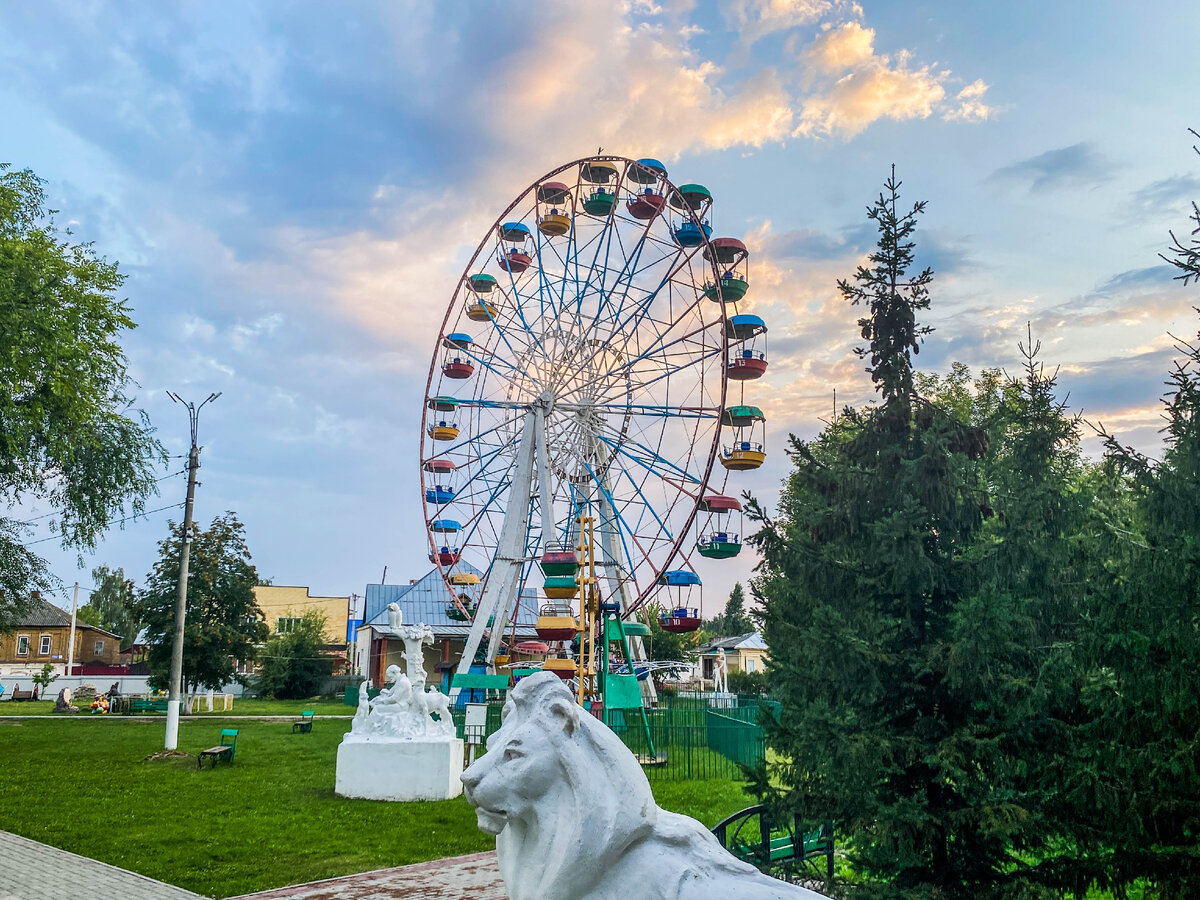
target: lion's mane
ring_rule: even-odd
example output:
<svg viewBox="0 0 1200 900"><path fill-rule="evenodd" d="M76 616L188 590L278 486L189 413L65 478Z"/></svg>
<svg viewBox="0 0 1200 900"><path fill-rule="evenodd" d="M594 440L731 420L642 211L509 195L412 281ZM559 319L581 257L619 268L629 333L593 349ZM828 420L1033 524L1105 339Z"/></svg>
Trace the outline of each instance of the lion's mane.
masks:
<svg viewBox="0 0 1200 900"><path fill-rule="evenodd" d="M499 863L511 900L602 900L648 900L722 895L760 899L819 895L767 878L726 852L709 831L693 819L659 809L638 761L610 729L578 708L568 690L554 673L539 673L523 679L509 694L501 728L487 740L488 752L463 773L467 797L493 832L503 820L496 840Z"/></svg>

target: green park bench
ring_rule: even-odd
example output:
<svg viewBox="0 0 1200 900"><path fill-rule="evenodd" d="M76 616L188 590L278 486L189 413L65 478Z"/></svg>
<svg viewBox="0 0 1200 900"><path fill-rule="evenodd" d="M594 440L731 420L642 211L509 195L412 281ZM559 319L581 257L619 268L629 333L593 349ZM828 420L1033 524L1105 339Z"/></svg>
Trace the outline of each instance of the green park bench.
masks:
<svg viewBox="0 0 1200 900"><path fill-rule="evenodd" d="M220 731L220 744L202 751L198 756L198 768L202 768L203 759L210 758L210 767L214 768L218 761L232 762L234 758L238 729L226 728Z"/></svg>
<svg viewBox="0 0 1200 900"><path fill-rule="evenodd" d="M292 725L292 733L311 733L315 713L311 710L303 710L301 719Z"/></svg>
<svg viewBox="0 0 1200 900"><path fill-rule="evenodd" d="M125 711L128 714L161 713L167 712L168 701L164 699L147 699L135 698L128 701L128 705Z"/></svg>
<svg viewBox="0 0 1200 900"><path fill-rule="evenodd" d="M794 880L805 867L820 874L819 861L824 860L824 878L827 883L832 881L834 872L834 839L832 826L828 823L815 830L804 831L798 816L789 823L777 823L771 817L767 806L759 805L742 810L719 822L712 830L720 843L736 857L755 866L765 873L789 881Z"/></svg>

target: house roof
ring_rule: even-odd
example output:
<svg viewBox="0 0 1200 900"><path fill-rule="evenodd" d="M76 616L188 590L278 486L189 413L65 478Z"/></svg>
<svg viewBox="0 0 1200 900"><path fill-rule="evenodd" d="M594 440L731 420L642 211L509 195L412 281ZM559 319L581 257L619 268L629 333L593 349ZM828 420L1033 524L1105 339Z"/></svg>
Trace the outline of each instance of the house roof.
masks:
<svg viewBox="0 0 1200 900"><path fill-rule="evenodd" d="M754 631L742 635L722 638L711 641L697 648L698 653L715 652L719 649L732 650L767 650L768 648L760 632Z"/></svg>
<svg viewBox="0 0 1200 900"><path fill-rule="evenodd" d="M39 597L32 597L29 609L25 615L20 618L15 627L24 628L68 627L71 623L71 614L59 607ZM122 637L113 633L77 620L76 625L77 629L90 629L115 638Z"/></svg>
<svg viewBox="0 0 1200 900"><path fill-rule="evenodd" d="M453 620L446 615L447 606L453 602L453 597L439 570L433 569L423 577L409 584L401 585L372 584L365 587L366 619L364 625L380 633L389 633L387 606L394 601L401 608L404 623L424 623L430 625L435 636L465 638L470 630L470 623ZM536 637L537 606L539 601L536 594L526 592L518 605L514 632L518 639L531 639ZM468 564L460 563L457 570L483 576L481 572Z"/></svg>

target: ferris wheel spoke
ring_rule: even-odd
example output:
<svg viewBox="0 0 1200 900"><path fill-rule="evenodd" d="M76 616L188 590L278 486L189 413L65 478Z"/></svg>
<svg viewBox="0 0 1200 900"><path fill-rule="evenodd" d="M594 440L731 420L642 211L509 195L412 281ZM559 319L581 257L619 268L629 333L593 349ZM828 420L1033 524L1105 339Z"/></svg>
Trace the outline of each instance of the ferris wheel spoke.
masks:
<svg viewBox="0 0 1200 900"><path fill-rule="evenodd" d="M572 411L594 410L653 417L672 418L719 418L721 410L719 406L708 407L700 406L695 407L664 405L630 404L611 403L607 404L584 404L556 403L554 408Z"/></svg>
<svg viewBox="0 0 1200 900"><path fill-rule="evenodd" d="M642 504L644 511L648 512L659 527L660 533L666 535L666 539L670 541L674 540L671 530L668 524L662 520L654 510L654 506L646 496L641 486L626 469L619 474L624 477L642 500ZM641 522L637 524L640 531Z"/></svg>
<svg viewBox="0 0 1200 900"><path fill-rule="evenodd" d="M655 465L666 467L685 480L697 484L702 483L701 479L681 466L665 458L647 446L627 436L617 439L601 434L597 434L598 439L605 443L609 448L641 466L650 474L658 474ZM647 456L641 457L628 449L627 444L631 444Z"/></svg>
<svg viewBox="0 0 1200 900"><path fill-rule="evenodd" d="M504 419L503 421L481 433L472 436L463 441L451 445L444 450L440 450L437 455L449 455L492 433L494 433L507 425L515 422L520 416L512 416Z"/></svg>

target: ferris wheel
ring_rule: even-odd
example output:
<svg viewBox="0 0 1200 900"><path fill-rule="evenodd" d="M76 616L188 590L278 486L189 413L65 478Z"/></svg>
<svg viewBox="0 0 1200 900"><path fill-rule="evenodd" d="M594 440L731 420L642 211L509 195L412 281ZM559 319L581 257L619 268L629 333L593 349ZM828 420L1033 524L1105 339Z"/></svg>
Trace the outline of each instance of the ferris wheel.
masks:
<svg viewBox="0 0 1200 900"><path fill-rule="evenodd" d="M746 248L737 238L712 238L712 194L701 184L673 185L661 161L597 155L561 166L531 184L504 210L481 240L453 293L430 365L422 424L421 475L431 553L456 598L452 616L473 622L460 670L465 672L480 650L490 668L520 607L538 612L545 599L574 597L578 521L585 514L593 519L599 589L623 618L633 615L661 589L672 595L664 627L685 631L699 626L699 611L687 605L689 591L701 585L692 558L729 559L740 551L740 503L724 490L728 473L757 468L764 459L762 410L745 404L739 391L766 370L765 323L757 316L737 314L737 303L747 293Z"/></svg>

